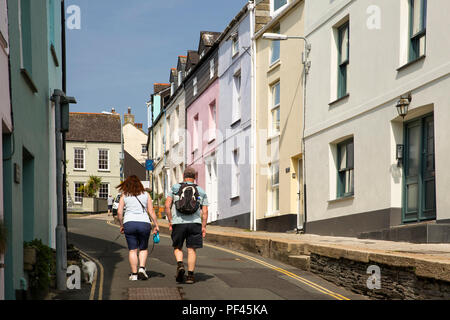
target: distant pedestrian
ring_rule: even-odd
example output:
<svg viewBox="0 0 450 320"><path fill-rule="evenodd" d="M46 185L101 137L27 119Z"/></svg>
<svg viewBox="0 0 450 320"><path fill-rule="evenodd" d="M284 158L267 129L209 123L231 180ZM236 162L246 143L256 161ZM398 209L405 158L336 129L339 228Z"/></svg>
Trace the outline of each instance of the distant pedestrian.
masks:
<svg viewBox="0 0 450 320"><path fill-rule="evenodd" d="M108 217L112 211L113 204L114 202L114 197L113 199L112 195L109 195L107 200L108 208Z"/></svg>
<svg viewBox="0 0 450 320"><path fill-rule="evenodd" d="M196 178L196 173L195 169L188 167L184 172L184 180L182 183L173 185L165 203L165 208L169 223L169 229L171 232L171 237L173 242L174 254L177 262L176 281L180 283L184 281L185 268L183 262L183 252L182 250L185 239L188 253L188 274L185 282L191 284L195 282L194 273L196 261L196 249L203 248L203 239L206 234L206 226L208 215L208 200L205 191L200 187L194 183ZM173 214L171 209L174 202L175 204Z"/></svg>
<svg viewBox="0 0 450 320"><path fill-rule="evenodd" d="M130 280L147 280L149 277L146 271L146 262L148 255L148 243L152 227L149 214L154 224L153 234L159 232L159 228L152 204L152 200L149 194L145 191L143 186L137 176L134 175L129 177L117 187L122 193L119 203L118 210L118 217L120 224L120 232L125 234L129 251L129 261L131 268Z"/></svg>

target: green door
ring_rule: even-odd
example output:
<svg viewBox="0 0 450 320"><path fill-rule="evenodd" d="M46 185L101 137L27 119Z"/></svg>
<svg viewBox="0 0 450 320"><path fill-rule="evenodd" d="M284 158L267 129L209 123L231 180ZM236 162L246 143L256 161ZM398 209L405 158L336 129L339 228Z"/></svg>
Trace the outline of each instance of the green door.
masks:
<svg viewBox="0 0 450 320"><path fill-rule="evenodd" d="M434 123L433 116L428 116L417 120L410 122L405 125L405 143L404 188L403 221L405 223L436 219L435 182L435 167L434 144Z"/></svg>

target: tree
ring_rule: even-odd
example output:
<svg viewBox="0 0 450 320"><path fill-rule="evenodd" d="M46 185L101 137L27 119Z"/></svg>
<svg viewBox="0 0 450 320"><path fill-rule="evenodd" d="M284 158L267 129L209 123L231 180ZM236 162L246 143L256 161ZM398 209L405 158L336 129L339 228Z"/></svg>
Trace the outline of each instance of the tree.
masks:
<svg viewBox="0 0 450 320"><path fill-rule="evenodd" d="M101 178L97 176L91 175L88 180L87 183L79 188L78 191L83 193L84 197L94 198L96 195L100 187L102 179Z"/></svg>

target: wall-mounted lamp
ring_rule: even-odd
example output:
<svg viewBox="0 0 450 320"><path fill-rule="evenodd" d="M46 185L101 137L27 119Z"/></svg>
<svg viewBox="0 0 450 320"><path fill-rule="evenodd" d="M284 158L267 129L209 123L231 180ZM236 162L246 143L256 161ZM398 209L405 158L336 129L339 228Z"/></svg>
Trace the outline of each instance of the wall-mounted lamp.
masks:
<svg viewBox="0 0 450 320"><path fill-rule="evenodd" d="M409 92L408 96L405 97L401 96L397 103L396 107L397 109L398 114L404 119L408 112L409 106L412 100L411 94Z"/></svg>
<svg viewBox="0 0 450 320"><path fill-rule="evenodd" d="M396 149L396 153L397 167L399 167L401 166L403 162L404 150L404 145L402 144L397 144Z"/></svg>

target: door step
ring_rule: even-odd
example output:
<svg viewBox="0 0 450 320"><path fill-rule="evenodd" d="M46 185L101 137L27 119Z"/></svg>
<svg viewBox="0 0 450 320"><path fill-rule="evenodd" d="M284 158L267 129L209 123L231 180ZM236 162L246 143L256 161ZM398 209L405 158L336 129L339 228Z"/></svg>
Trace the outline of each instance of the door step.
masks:
<svg viewBox="0 0 450 320"><path fill-rule="evenodd" d="M309 271L310 269L310 256L308 255L290 255L288 258L288 263L293 266L302 270Z"/></svg>

